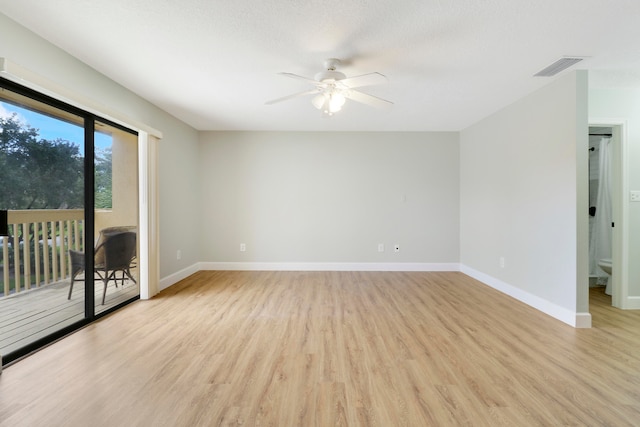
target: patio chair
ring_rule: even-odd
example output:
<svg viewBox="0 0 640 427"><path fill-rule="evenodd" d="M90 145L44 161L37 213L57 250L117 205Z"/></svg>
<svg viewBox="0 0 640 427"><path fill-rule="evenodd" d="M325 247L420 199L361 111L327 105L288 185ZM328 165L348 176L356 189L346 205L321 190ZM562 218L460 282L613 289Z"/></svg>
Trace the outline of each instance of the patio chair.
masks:
<svg viewBox="0 0 640 427"><path fill-rule="evenodd" d="M132 232L137 232L137 226L114 226L101 229L99 233L99 236L96 242L96 248L102 244L106 240L111 236L119 233L131 231ZM135 267L135 259L137 254L137 250L134 254L134 259L131 261L130 268L125 271L125 273L134 283L138 283L136 281L130 273L130 269ZM103 253L99 253L96 251L94 255L96 257L94 261L96 264L100 264L104 262Z"/></svg>
<svg viewBox="0 0 640 427"><path fill-rule="evenodd" d="M68 300L71 298L74 282L79 279L75 279L77 275L84 271L85 267L85 253L73 250L69 250L69 253L71 261L71 275L69 292L68 296ZM80 281L84 281L84 279L80 279Z"/></svg>
<svg viewBox="0 0 640 427"><path fill-rule="evenodd" d="M94 279L96 274L102 280L104 284L102 300L102 306L105 302L107 286L109 281L113 280L117 288L119 279L123 286L127 277L135 283L135 279L131 275L130 270L132 267L132 263L136 256L136 233L131 231L117 232L109 234L103 241L96 246L94 253ZM84 253L72 250L69 250L72 266L71 279L68 300L71 296L74 282L80 280L75 277L84 270L85 261L84 257ZM118 272L122 273L121 277L117 277Z"/></svg>

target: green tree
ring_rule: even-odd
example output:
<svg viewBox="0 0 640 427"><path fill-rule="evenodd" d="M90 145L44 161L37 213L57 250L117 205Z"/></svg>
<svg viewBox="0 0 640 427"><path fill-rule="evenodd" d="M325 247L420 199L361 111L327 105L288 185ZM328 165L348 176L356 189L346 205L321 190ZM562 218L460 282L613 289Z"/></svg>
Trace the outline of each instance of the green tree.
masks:
<svg viewBox="0 0 640 427"><path fill-rule="evenodd" d="M112 209L112 152L110 147L103 150L96 150L95 155L95 209Z"/></svg>
<svg viewBox="0 0 640 427"><path fill-rule="evenodd" d="M21 124L15 113L9 117L0 119L0 207L4 209L39 209L84 208L84 197L83 160L77 146L63 139L46 140L39 137L39 131L27 124Z"/></svg>

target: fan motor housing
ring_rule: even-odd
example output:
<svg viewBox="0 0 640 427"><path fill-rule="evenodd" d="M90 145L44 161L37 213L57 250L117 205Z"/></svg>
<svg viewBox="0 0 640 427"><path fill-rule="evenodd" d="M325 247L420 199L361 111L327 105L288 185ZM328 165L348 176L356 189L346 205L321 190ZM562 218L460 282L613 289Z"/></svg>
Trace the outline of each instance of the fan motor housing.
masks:
<svg viewBox="0 0 640 427"><path fill-rule="evenodd" d="M322 82L329 81L336 81L344 79L347 76L343 73L338 71L332 70L327 70L319 73L315 75L315 80Z"/></svg>

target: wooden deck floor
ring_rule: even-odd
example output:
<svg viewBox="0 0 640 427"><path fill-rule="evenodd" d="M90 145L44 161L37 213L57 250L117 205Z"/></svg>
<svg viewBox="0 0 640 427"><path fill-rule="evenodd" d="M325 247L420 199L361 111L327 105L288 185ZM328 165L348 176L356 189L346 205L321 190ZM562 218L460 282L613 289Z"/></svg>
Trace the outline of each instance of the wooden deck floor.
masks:
<svg viewBox="0 0 640 427"><path fill-rule="evenodd" d="M76 282L71 300L67 299L69 287L69 280L64 280L44 287L12 295L6 298L0 299L0 354L5 355L80 320L84 317L84 282ZM139 287L131 281L126 281L124 286L115 287L113 282L109 282L105 304L101 306L102 292L103 288L102 281L97 280L95 286L96 314L106 310L139 294Z"/></svg>

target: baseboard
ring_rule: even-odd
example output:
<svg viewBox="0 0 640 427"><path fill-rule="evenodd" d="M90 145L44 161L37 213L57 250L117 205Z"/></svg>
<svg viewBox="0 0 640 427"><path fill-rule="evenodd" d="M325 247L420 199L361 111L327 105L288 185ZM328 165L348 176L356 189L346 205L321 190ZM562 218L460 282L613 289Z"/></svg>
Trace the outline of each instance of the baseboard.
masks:
<svg viewBox="0 0 640 427"><path fill-rule="evenodd" d="M574 312L509 284L467 266L461 265L460 271L465 274L489 286L526 304L573 327L580 328L591 328L591 317L590 313Z"/></svg>
<svg viewBox="0 0 640 427"><path fill-rule="evenodd" d="M317 263L313 262L309 263L245 262L201 262L199 270L225 270L268 271L425 271L460 271L460 265L457 263Z"/></svg>
<svg viewBox="0 0 640 427"><path fill-rule="evenodd" d="M626 299L624 306L624 309L640 309L640 297L634 296L628 296Z"/></svg>
<svg viewBox="0 0 640 427"><path fill-rule="evenodd" d="M575 316L575 325L571 325L576 327L577 328L591 328L592 326L592 317L590 313L577 312Z"/></svg>
<svg viewBox="0 0 640 427"><path fill-rule="evenodd" d="M197 263L184 269L165 277L161 279L159 283L159 287L158 291L161 291L182 280L195 273L200 270L200 263Z"/></svg>

